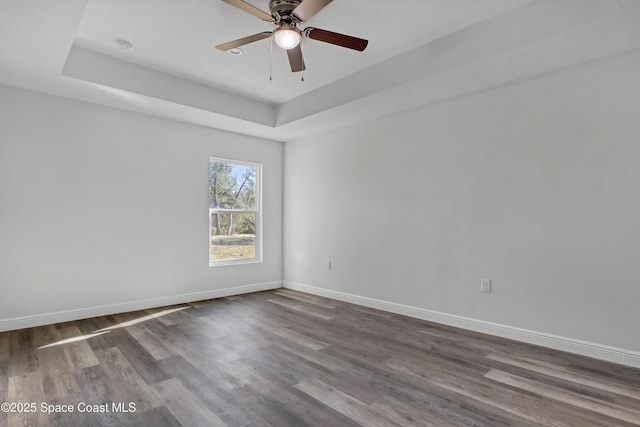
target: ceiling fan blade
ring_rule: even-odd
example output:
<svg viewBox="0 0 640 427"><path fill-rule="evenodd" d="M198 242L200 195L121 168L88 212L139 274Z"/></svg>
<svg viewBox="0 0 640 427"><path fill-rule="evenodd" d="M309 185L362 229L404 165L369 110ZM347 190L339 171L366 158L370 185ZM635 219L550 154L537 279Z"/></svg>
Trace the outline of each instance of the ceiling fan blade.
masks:
<svg viewBox="0 0 640 427"><path fill-rule="evenodd" d="M364 51L368 44L368 40L320 29L314 28L306 28L305 33L309 38L343 47L360 51Z"/></svg>
<svg viewBox="0 0 640 427"><path fill-rule="evenodd" d="M216 48L223 51L227 51L233 48L235 48L260 40L271 37L272 32L263 32L256 34L252 35L216 46Z"/></svg>
<svg viewBox="0 0 640 427"><path fill-rule="evenodd" d="M292 72L296 72L303 71L305 67L304 61L300 44L294 48L287 50L287 53L289 60Z"/></svg>
<svg viewBox="0 0 640 427"><path fill-rule="evenodd" d="M306 22L331 2L333 0L303 0L292 12L293 16L302 22Z"/></svg>
<svg viewBox="0 0 640 427"><path fill-rule="evenodd" d="M223 1L236 7L257 17L265 21L269 21L269 22L273 21L273 17L269 14L265 12L242 0L223 0Z"/></svg>

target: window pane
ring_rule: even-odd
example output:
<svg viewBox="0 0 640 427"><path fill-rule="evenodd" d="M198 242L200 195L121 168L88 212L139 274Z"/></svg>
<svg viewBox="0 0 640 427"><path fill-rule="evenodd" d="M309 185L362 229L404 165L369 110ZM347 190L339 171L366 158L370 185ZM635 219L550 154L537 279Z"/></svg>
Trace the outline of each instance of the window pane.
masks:
<svg viewBox="0 0 640 427"><path fill-rule="evenodd" d="M212 160L210 160L209 205L211 209L227 209L256 210L257 179L257 166L228 163Z"/></svg>
<svg viewBox="0 0 640 427"><path fill-rule="evenodd" d="M251 259L256 257L255 248L256 219L257 215L252 214L211 213L211 256L213 261L231 260L240 259Z"/></svg>

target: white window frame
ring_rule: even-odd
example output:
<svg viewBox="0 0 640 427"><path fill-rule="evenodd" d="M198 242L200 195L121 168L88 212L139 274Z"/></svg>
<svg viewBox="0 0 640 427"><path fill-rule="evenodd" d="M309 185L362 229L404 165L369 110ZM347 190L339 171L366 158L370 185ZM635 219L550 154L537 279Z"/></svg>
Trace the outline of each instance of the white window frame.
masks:
<svg viewBox="0 0 640 427"><path fill-rule="evenodd" d="M262 263L262 168L262 164L215 157L209 157L209 165L214 162L245 166L256 167L256 210L224 209L209 208L209 226L208 230L209 252L209 266L212 267L259 263ZM212 255L212 238L211 231L213 223L211 219L213 213L224 214L256 214L256 228L254 244L255 244L255 258L245 258L229 260L224 260L214 261Z"/></svg>

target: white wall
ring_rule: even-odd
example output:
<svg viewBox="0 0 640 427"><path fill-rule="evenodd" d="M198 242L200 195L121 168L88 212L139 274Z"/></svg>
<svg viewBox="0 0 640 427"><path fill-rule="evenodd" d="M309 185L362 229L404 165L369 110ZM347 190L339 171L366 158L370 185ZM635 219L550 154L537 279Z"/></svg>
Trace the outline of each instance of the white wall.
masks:
<svg viewBox="0 0 640 427"><path fill-rule="evenodd" d="M636 351L640 350L640 283L640 83L640 53L636 52L401 114L289 143L285 147L285 281L360 296ZM494 293L485 295L479 291L481 278L493 279ZM324 259L333 259L333 271L325 270Z"/></svg>
<svg viewBox="0 0 640 427"><path fill-rule="evenodd" d="M281 143L257 139L16 89L0 86L0 320L115 304L125 304L142 300L170 301L175 296L241 286L274 282L278 287L282 279L282 190L283 148ZM208 168L209 156L263 163L264 233L264 263L210 268L208 262Z"/></svg>

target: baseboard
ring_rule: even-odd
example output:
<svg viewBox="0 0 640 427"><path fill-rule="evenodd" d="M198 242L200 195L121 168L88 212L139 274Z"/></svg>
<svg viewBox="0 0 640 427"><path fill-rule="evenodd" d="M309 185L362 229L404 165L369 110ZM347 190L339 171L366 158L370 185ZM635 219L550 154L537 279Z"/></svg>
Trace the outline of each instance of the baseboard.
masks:
<svg viewBox="0 0 640 427"><path fill-rule="evenodd" d="M283 287L338 300L377 309L465 329L564 351L634 367L640 367L640 353L615 347L519 328L420 308L316 287L288 281L283 281Z"/></svg>
<svg viewBox="0 0 640 427"><path fill-rule="evenodd" d="M0 331L7 331L77 320L159 307L230 296L281 288L282 281L271 282L247 285L192 293L113 304L44 314L4 319L0 319Z"/></svg>
<svg viewBox="0 0 640 427"><path fill-rule="evenodd" d="M624 360L623 364L630 366L636 367L640 368L640 356L637 352L633 352L629 351L624 355Z"/></svg>

